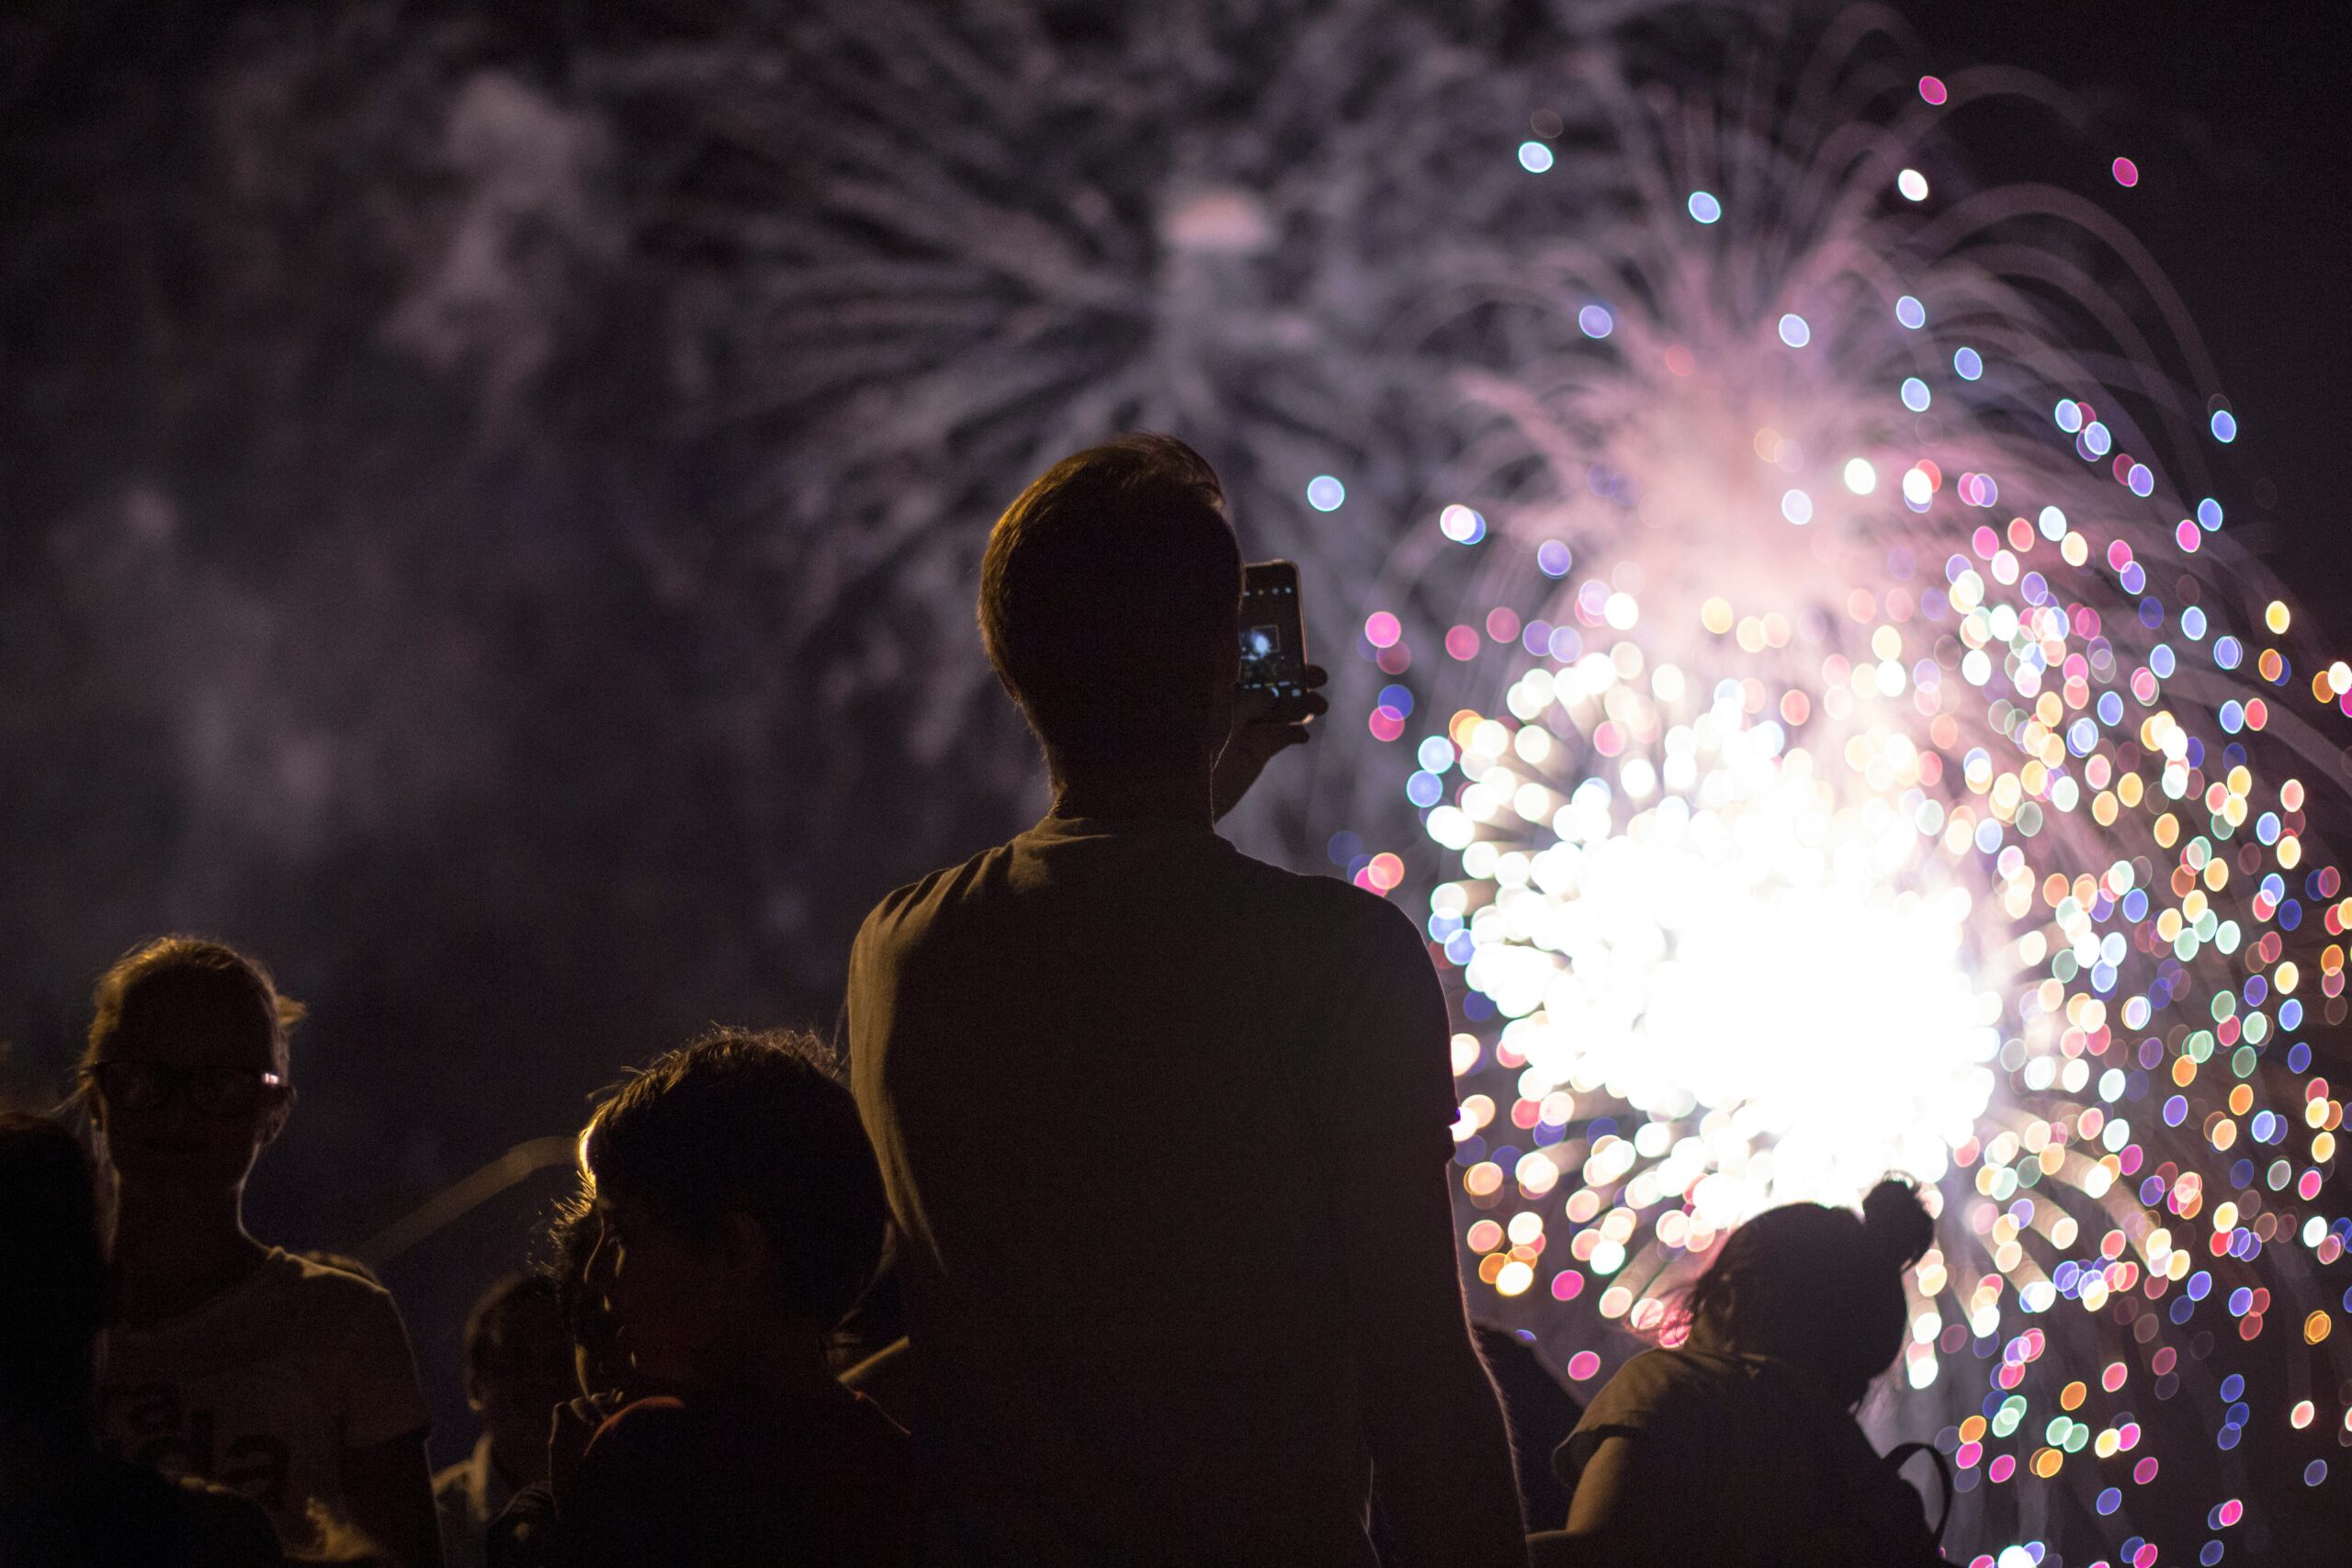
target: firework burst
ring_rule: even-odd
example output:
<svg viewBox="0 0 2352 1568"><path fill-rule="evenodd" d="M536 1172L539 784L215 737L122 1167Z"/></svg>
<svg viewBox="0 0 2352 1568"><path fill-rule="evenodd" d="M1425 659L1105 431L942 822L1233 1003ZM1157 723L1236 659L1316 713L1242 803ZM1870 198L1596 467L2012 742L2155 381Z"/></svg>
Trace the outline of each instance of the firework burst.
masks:
<svg viewBox="0 0 2352 1568"><path fill-rule="evenodd" d="M1350 836L1334 848L1362 886L1427 895L1430 940L1462 973L1467 1028L1455 1040L1465 1234L1481 1281L1566 1345L1589 1378L1630 1347L1600 1325L1673 1335L1672 1298L1725 1227L1775 1201L1851 1201L1886 1169L1910 1173L1939 1199L1939 1245L1914 1271L1905 1398L1881 1415L1894 1427L1931 1408L1965 1495L1955 1537L2005 1554L2219 1552L2245 1514L2245 1494L2324 1483L2342 1436L2329 1286L2352 1224L2324 1206L2341 1114L2308 1036L2343 1019L2340 877L2305 847L2310 768L2335 761L2312 708L2352 703L2341 664L2298 678L2277 588L2230 543L2199 443L2235 437L2196 339L2137 246L2090 201L2054 191L1992 190L1944 204L1921 171L1949 115L2020 85L2012 76L1901 78L1834 36L1789 95L1728 113L1706 98L1611 93L1611 222L1570 227L1492 290L1511 305L1518 364L1465 369L1444 496L1362 624L1360 652L1392 679L1368 717L1370 737L1415 746L1405 790L1436 853L1433 886ZM1574 173L1538 124L1516 161L1531 182ZM2092 281L2130 276L2155 303L2152 331Z"/></svg>

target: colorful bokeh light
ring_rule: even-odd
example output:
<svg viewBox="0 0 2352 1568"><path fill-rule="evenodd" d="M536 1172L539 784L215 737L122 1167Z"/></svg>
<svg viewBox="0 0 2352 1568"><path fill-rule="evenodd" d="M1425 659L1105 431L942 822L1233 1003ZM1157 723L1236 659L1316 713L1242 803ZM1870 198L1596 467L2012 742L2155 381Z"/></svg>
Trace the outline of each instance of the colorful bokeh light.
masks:
<svg viewBox="0 0 2352 1568"><path fill-rule="evenodd" d="M1676 1328L1676 1297L1728 1228L1777 1201L1850 1202L1889 1170L1918 1179L1938 1215L1938 1243L1909 1275L1911 1325L1886 1430L1935 1438L1958 1477L1960 1561L2041 1563L2063 1535L2067 1562L2207 1561L2258 1523L2240 1449L2257 1426L2298 1487L2329 1476L2320 1447L2352 1441L2342 1260L2352 1234L2335 1180L2344 1100L2323 1059L2342 1024L2351 891L2314 839L2312 793L2340 794L2352 661L2293 644L2291 605L2240 549L2217 558L2209 455L2239 429L2217 393L2193 425L2136 404L2143 369L2057 319L1964 244L1915 254L1928 189L1894 128L1880 152L1905 203L1796 202L1772 158L1710 153L1712 189L1680 202L1705 228L1661 223L1557 281L1562 352L1585 356L1557 393L1509 405L1523 441L1446 512L1476 519L1481 564L1455 597L1397 609L1400 644L1436 637L1452 657L1421 684L1408 799L1421 825L1396 882L1457 984L1461 1233L1487 1309L1538 1325L1580 1384ZM1815 230L1770 231L1791 208L1833 213Z"/></svg>

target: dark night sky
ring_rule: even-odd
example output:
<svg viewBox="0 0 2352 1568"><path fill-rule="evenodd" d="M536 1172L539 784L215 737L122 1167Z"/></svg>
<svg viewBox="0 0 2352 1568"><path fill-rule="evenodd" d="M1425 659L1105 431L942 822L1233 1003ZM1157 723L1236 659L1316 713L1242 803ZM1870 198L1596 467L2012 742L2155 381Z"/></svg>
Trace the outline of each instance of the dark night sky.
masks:
<svg viewBox="0 0 2352 1568"><path fill-rule="evenodd" d="M2340 7L2324 5L2018 5L1913 0L1897 7L1916 21L1932 59L1947 69L1995 62L2036 71L2078 97L2110 140L2091 146L2059 134L2045 117L2019 115L1975 119L1963 134L1987 179L2043 178L2092 193L2138 234L2179 289L2215 360L2244 431L2218 474L2233 525L2259 525L2259 547L2307 605L2339 626L2352 624L2352 543L2343 515L2346 365L2352 365L2352 313L2345 297L2352 234L2344 195L2352 186L2352 127L2340 81L2346 33ZM2098 176L2114 154L2132 156L2143 178L2129 191ZM2256 502L2258 481L2275 485L2275 503Z"/></svg>

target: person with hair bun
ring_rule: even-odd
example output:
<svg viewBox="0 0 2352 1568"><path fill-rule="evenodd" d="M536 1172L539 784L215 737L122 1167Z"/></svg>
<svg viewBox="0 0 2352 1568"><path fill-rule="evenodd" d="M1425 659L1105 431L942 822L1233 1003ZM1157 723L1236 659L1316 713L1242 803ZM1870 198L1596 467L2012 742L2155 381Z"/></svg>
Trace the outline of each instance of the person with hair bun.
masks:
<svg viewBox="0 0 2352 1568"><path fill-rule="evenodd" d="M288 1033L300 1013L257 961L216 941L168 936L133 948L99 979L81 1077L83 1099L112 1190L120 1314L108 1337L98 1415L104 1446L124 1459L170 1475L196 1475L244 1494L261 1505L292 1551L315 1549L319 1509L382 1543L408 1568L439 1568L440 1551L424 1441L430 1424L400 1313L379 1283L254 1238L244 1225L243 1190L259 1156L280 1134L294 1106Z"/></svg>
<svg viewBox="0 0 2352 1568"><path fill-rule="evenodd" d="M1686 1296L1684 1343L1634 1356L1601 1390L1553 1461L1571 1501L1566 1529L1532 1538L1535 1568L1591 1564L1618 1568L1802 1565L1805 1568L1899 1568L1941 1562L1918 1495L1871 1446L1853 1413L1902 1349L1907 1317L1903 1275L1933 1245L1934 1223L1909 1182L1889 1178L1864 1197L1861 1212L1811 1203L1782 1204L1735 1229Z"/></svg>

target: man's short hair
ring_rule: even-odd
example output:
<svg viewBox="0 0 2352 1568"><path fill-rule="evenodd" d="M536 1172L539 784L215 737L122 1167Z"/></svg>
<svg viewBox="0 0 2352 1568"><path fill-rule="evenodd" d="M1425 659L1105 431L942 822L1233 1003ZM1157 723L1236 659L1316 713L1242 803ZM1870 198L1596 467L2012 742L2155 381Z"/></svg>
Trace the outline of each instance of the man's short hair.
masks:
<svg viewBox="0 0 2352 1568"><path fill-rule="evenodd" d="M978 618L991 663L1050 753L1077 761L1182 755L1216 738L1200 733L1220 660L1236 642L1241 583L1240 554L1216 473L1198 453L1170 435L1135 433L1067 457L1032 482L994 525L984 558Z"/></svg>
<svg viewBox="0 0 2352 1568"><path fill-rule="evenodd" d="M597 1106L580 1145L582 1168L596 1186L646 1204L663 1224L694 1237L708 1236L729 1213L747 1213L768 1236L781 1265L782 1306L791 1315L813 1317L830 1329L849 1313L879 1269L889 1215L877 1165L853 1100L823 1043L804 1033L716 1029L658 1058L628 1078Z"/></svg>
<svg viewBox="0 0 2352 1568"><path fill-rule="evenodd" d="M563 1322L558 1281L544 1271L519 1271L500 1279L478 1300L469 1315L463 1334L468 1370L476 1380L485 1380L506 1368L514 1359L514 1348L509 1343L516 1313L537 1304L545 1309L549 1322Z"/></svg>

